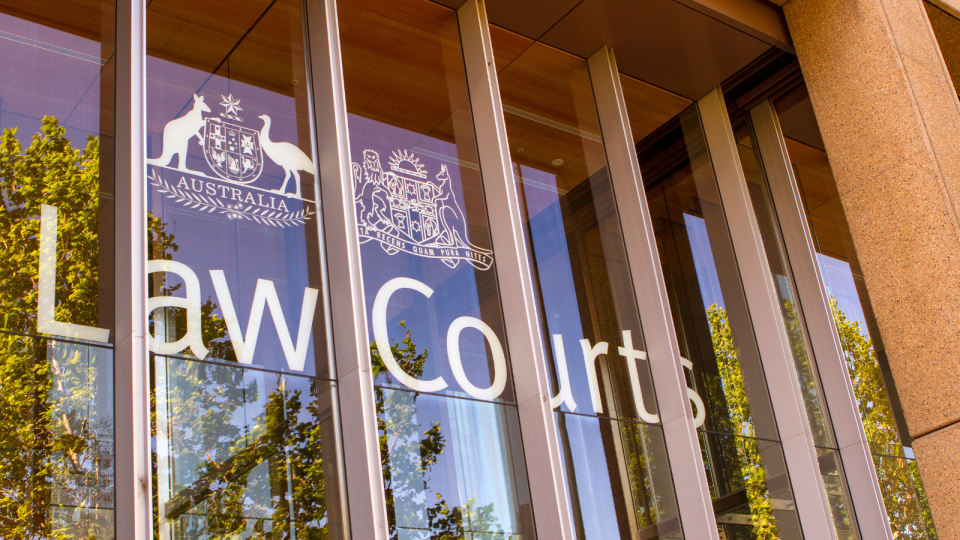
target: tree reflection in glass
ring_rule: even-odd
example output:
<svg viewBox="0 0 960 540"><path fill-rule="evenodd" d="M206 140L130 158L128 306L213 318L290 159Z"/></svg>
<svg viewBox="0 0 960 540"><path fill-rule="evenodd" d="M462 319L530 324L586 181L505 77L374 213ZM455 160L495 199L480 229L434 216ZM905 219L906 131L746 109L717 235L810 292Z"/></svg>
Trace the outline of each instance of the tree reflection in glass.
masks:
<svg viewBox="0 0 960 540"><path fill-rule="evenodd" d="M37 333L41 204L59 208L55 320L94 326L98 325L99 280L100 152L99 137L89 135L85 149L74 148L59 120L46 115L27 149L20 145L17 128L5 129L0 140L0 192L5 202L0 208L0 319L3 329L18 333L0 333L0 536L7 538L112 538L114 465L112 400L112 351L104 348L25 335Z"/></svg>
<svg viewBox="0 0 960 540"><path fill-rule="evenodd" d="M859 321L850 319L839 309L837 299L831 295L830 305L857 399L865 432L874 454L874 462L892 529L901 533L897 538L914 539L937 538L929 508L925 503L922 485L914 461L906 459L894 416L886 393L882 375L871 340L861 329Z"/></svg>
<svg viewBox="0 0 960 540"><path fill-rule="evenodd" d="M265 538L277 534L300 538L329 538L322 441L332 419L330 404L331 383L319 379L247 369L234 365L195 361L185 358L154 356L155 383L151 398L154 432L158 445L154 447L154 482L160 502L153 507L156 538L198 539L248 535ZM208 298L202 305L202 333L209 360L237 362L222 316L214 312L219 307ZM176 238L159 218L148 216L151 258L170 259L179 249ZM151 324L162 318L165 328L185 328L185 310L164 307L151 313ZM169 284L164 273L156 273L150 282L151 296L168 296L179 290L183 283Z"/></svg>
<svg viewBox="0 0 960 540"><path fill-rule="evenodd" d="M424 481L443 452L446 442L439 422L428 422L429 428L421 433L417 431L416 404L419 394L376 387L375 391L381 459L391 538L408 540L417 538L430 539L478 538L484 537L503 537L504 533L494 510L494 502L479 507L474 496L461 505L451 507L441 492L437 491L433 498L420 496L428 486ZM429 355L427 350L418 350L405 323L400 321L406 336L398 343L394 340L391 346L393 356L406 373L419 377L423 375L423 366ZM388 373L374 342L370 347L374 378ZM412 499L419 502L411 504Z"/></svg>
<svg viewBox="0 0 960 540"><path fill-rule="evenodd" d="M493 247L456 10L420 0L340 0L337 4L356 221L368 337L389 535L398 540L436 538L535 538L514 387Z"/></svg>
<svg viewBox="0 0 960 540"><path fill-rule="evenodd" d="M806 88L801 86L777 100L775 104L788 154L806 214L824 284L857 401L867 440L870 445L891 528L897 538L922 539L937 538L916 465L904 443L906 425L899 408L895 387L891 387L885 352L836 183L826 154Z"/></svg>
<svg viewBox="0 0 960 540"><path fill-rule="evenodd" d="M705 376L708 386L708 398L716 407L724 403L729 414L718 421L724 425L715 426L719 431L736 433L742 436L721 439L720 448L728 465L739 469L739 475L728 477L737 487L729 490L744 489L747 497L754 538L766 540L779 537L771 506L765 471L761 459L759 444L751 418L750 407L739 362L739 351L734 342L726 310L713 303L707 310L714 355L717 359L719 375L711 381L711 377Z"/></svg>
<svg viewBox="0 0 960 540"><path fill-rule="evenodd" d="M698 431L718 525L726 537L747 539L802 538L799 522L755 334L710 157L704 139L696 106L691 107L638 144L638 152L681 352L689 362L688 384L704 398L705 421Z"/></svg>

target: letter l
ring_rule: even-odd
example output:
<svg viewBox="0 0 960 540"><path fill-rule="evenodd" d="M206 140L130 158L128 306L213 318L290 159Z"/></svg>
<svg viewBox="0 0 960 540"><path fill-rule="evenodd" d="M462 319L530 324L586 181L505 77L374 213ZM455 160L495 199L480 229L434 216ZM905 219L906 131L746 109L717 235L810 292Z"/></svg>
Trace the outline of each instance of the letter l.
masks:
<svg viewBox="0 0 960 540"><path fill-rule="evenodd" d="M100 342L109 342L109 330L82 325L55 321L56 289L57 233L58 207L42 204L40 225L39 276L37 318L37 333L48 334L71 338Z"/></svg>

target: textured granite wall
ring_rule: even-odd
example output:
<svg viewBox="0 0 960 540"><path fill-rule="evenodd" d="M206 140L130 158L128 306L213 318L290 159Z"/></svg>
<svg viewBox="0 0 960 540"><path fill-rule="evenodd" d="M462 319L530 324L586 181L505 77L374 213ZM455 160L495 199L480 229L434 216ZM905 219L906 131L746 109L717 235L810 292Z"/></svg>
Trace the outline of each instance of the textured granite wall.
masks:
<svg viewBox="0 0 960 540"><path fill-rule="evenodd" d="M897 385L941 539L960 539L960 429L952 425L960 420L960 219L960 104L920 0L788 0L784 10L818 120Z"/></svg>

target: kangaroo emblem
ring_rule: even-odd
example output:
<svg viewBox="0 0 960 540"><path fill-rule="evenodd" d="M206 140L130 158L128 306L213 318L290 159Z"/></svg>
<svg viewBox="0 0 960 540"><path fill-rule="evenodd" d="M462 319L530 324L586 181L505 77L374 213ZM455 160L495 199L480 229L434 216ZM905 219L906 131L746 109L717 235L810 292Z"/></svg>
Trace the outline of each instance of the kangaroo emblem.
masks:
<svg viewBox="0 0 960 540"><path fill-rule="evenodd" d="M204 139L200 132L206 123L201 113L212 111L204 102L204 98L194 94L194 104L192 110L181 117L170 121L165 125L162 138L163 151L160 157L146 160L148 164L168 167L174 156L178 156L178 170L198 174L202 173L188 169L186 162L189 141L194 137L198 137L200 146L204 146Z"/></svg>

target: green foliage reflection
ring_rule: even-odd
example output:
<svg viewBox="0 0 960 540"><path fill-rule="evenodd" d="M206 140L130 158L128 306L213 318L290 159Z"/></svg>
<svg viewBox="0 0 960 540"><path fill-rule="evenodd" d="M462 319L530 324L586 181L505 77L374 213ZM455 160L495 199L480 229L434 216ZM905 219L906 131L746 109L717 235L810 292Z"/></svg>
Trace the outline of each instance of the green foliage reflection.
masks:
<svg viewBox="0 0 960 540"><path fill-rule="evenodd" d="M175 539L233 538L292 538L324 540L331 537L328 521L322 442L324 429L331 429L331 411L322 406L331 399L329 386L318 379L260 372L233 365L194 361L188 357L154 357L154 387L151 393L153 435L171 457L161 457L154 448L154 525L157 538L168 530ZM214 312L218 307L209 297L201 307L202 339L210 351L207 360L237 361L222 318ZM150 214L147 221L152 259L172 259L179 248L174 235L162 220ZM161 316L170 342L183 336L175 334L186 327L186 311L176 307L151 312L151 332ZM169 284L164 272L153 273L149 295L172 295L181 289L182 283Z"/></svg>
<svg viewBox="0 0 960 540"><path fill-rule="evenodd" d="M839 309L837 299L831 296L830 304L853 385L867 439L874 454L875 465L891 527L897 539L932 539L936 537L928 507L919 499L922 495L922 485L914 463L906 458L897 429L895 417L887 396L884 382L872 342L861 328L859 321L850 319Z"/></svg>
<svg viewBox="0 0 960 540"><path fill-rule="evenodd" d="M113 471L112 358L110 350L10 334L0 334L0 497L0 537L26 539L113 538ZM47 116L26 150L18 143L16 128L4 130L0 143L0 243L0 308L3 330L36 335L40 220L41 204L56 206L60 209L55 310L57 320L93 326L97 325L98 297L100 144L97 138L89 135L85 150L74 149L56 118Z"/></svg>
<svg viewBox="0 0 960 540"><path fill-rule="evenodd" d="M478 506L475 497L460 506L451 507L439 491L431 500L419 501L427 490L429 473L443 451L446 442L439 422L431 422L429 428L420 434L416 417L418 393L376 387L375 393L380 452L390 536L392 540L437 540L506 538L493 504ZM391 351L401 368L407 373L419 378L429 354L426 349L419 350L404 322L400 322L406 336L398 343L392 339ZM374 380L388 372L376 344L370 345Z"/></svg>
<svg viewBox="0 0 960 540"><path fill-rule="evenodd" d="M726 416L715 419L721 431L738 434L742 436L718 436L726 466L739 470L740 479L728 478L730 490L745 489L751 516L751 537L760 540L773 540L779 538L766 483L766 475L761 459L759 447L752 419L750 407L739 361L740 352L734 342L727 314L723 308L713 304L707 310L713 349L719 372L719 381L715 381L708 390L708 398L711 404L710 410L723 410L717 407L722 402L728 412Z"/></svg>

